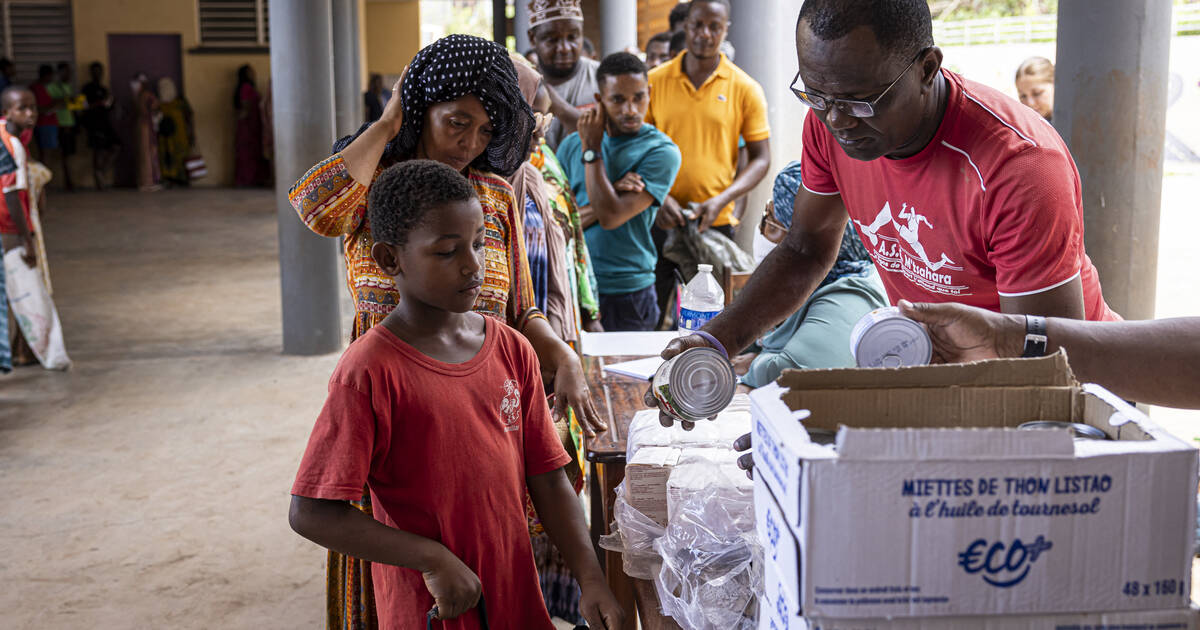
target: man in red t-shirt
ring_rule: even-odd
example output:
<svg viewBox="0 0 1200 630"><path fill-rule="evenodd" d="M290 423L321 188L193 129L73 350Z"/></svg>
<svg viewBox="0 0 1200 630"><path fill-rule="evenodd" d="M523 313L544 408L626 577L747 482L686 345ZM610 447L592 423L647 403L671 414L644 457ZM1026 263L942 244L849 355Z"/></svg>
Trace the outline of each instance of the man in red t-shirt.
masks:
<svg viewBox="0 0 1200 630"><path fill-rule="evenodd" d="M885 4L871 0L806 0L800 11L796 36L799 71L791 89L810 109L804 126L803 188L795 198L793 225L786 239L766 258L734 303L704 329L712 338L684 337L669 345L665 357L694 346L722 344L733 353L801 305L834 261L847 219L852 221L872 256L892 302L902 299L925 302L955 301L1004 312L1098 320L1120 319L1104 303L1096 271L1084 252L1080 177L1064 143L1048 123L1010 98L941 68L942 52L933 45L931 20L926 0L899 0Z"/></svg>

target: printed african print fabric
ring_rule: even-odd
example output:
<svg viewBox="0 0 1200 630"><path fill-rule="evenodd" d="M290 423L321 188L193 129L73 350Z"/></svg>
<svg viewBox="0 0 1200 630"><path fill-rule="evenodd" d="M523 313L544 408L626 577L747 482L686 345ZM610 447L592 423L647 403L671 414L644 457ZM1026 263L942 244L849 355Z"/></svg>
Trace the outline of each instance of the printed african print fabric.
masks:
<svg viewBox="0 0 1200 630"><path fill-rule="evenodd" d="M587 247L578 210L570 189L569 182L559 161L552 149L543 142L531 157L531 162L539 168L548 186L548 196L557 221L562 225L569 236L568 247L568 257L572 262L572 286L575 290L577 307L591 320L599 319L599 309L597 285L593 267ZM582 320L576 323L581 329Z"/></svg>
<svg viewBox="0 0 1200 630"><path fill-rule="evenodd" d="M345 258L347 266L347 285L356 306L352 337L356 338L383 319L396 305L399 297L392 279L386 276L371 257L372 239L366 213L368 188L352 179L341 154L336 154L316 165L297 182L289 192L289 199L304 223L313 231L324 236L345 237ZM473 310L499 319L519 331L530 317L543 317L535 308L535 300L526 260L522 226L515 210L511 186L500 177L470 168L467 174L477 193L485 215L485 262L484 283ZM382 164L375 172L376 177L390 164Z"/></svg>

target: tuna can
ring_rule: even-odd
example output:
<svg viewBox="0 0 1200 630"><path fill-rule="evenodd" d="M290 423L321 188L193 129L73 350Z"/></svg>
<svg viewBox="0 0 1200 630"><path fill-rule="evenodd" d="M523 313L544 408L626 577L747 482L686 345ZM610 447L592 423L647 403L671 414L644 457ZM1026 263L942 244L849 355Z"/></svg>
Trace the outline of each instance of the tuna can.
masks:
<svg viewBox="0 0 1200 630"><path fill-rule="evenodd" d="M1039 430L1068 429L1072 431L1073 437L1077 440L1108 440L1109 438L1103 431L1095 427L1082 423L1055 421L1048 421L1041 420L1026 422L1018 426L1018 430Z"/></svg>
<svg viewBox="0 0 1200 630"><path fill-rule="evenodd" d="M714 416L728 405L732 399L736 388L736 377L731 364L721 352L712 348L700 347L687 350L664 362L658 369L652 380L652 389L655 397L668 413L682 420L695 422Z"/></svg>
<svg viewBox="0 0 1200 630"><path fill-rule="evenodd" d="M923 325L902 315L897 307L885 307L874 310L862 317L852 330L850 337L850 348L858 367L895 367L927 365L932 357L932 343Z"/></svg>

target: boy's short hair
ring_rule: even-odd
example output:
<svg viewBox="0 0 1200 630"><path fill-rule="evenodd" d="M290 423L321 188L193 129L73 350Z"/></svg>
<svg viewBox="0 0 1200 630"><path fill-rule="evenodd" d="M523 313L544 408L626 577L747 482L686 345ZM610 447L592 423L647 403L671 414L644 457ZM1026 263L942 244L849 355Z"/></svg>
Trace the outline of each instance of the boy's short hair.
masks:
<svg viewBox="0 0 1200 630"><path fill-rule="evenodd" d="M11 106L16 104L21 95L28 94L32 96L33 94L29 88L23 85L11 85L0 91L0 113L6 113Z"/></svg>
<svg viewBox="0 0 1200 630"><path fill-rule="evenodd" d="M602 91L607 77L631 74L647 77L648 70L644 62L635 55L625 52L617 52L604 57L597 68L595 76L597 85Z"/></svg>
<svg viewBox="0 0 1200 630"><path fill-rule="evenodd" d="M414 159L396 164L384 170L371 186L368 201L368 217L372 237L378 242L402 246L406 244L408 233L420 224L429 211L447 203L470 200L477 197L474 187L463 175L447 165L432 160Z"/></svg>

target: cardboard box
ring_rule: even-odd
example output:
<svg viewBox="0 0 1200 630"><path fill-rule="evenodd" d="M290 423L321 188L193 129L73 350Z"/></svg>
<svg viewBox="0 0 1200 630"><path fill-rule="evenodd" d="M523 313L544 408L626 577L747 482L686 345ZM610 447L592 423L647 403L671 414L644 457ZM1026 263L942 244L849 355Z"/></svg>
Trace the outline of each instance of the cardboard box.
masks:
<svg viewBox="0 0 1200 630"><path fill-rule="evenodd" d="M807 630L1059 630L1196 630L1200 625L1200 610L1183 608L1163 610L1065 614L1053 615L1016 615L989 617L904 618L888 620L833 620L813 619L807 620Z"/></svg>
<svg viewBox="0 0 1200 630"><path fill-rule="evenodd" d="M762 388L753 393L755 473L775 497L800 546L797 566L779 568L793 573L805 617L843 619L1180 609L1189 605L1191 559L1196 515L1197 457L1196 449L1170 436L1125 402L1095 385L1078 386L1062 354L1050 357L896 369L858 369L785 372L778 383L788 390ZM1034 419L1083 422L1106 431L1113 441L1073 441L1068 431L1019 431L1015 426ZM836 450L812 444L792 408L809 408L805 425L839 430Z"/></svg>
<svg viewBox="0 0 1200 630"><path fill-rule="evenodd" d="M672 469L679 461L681 450L676 448L657 446L643 446L634 453L633 458L627 462L625 472L625 483L627 500L632 507L662 526L667 524L668 511L667 498L667 483Z"/></svg>
<svg viewBox="0 0 1200 630"><path fill-rule="evenodd" d="M798 605L786 591L783 573L769 555L765 554L763 573L763 593L758 606L759 617L757 626L759 630L1069 630L1200 630L1200 610L1195 607L1163 610L1051 614L1047 615L952 616L944 617L899 617L888 619L838 619L801 617Z"/></svg>
<svg viewBox="0 0 1200 630"><path fill-rule="evenodd" d="M777 501L766 484L761 475L756 475L753 482L756 533L765 561L770 562L775 572L775 577L779 585L778 589L786 594L795 612L799 615L800 590L797 580L800 555L799 544L789 526Z"/></svg>

